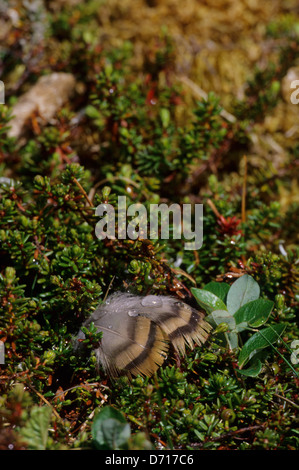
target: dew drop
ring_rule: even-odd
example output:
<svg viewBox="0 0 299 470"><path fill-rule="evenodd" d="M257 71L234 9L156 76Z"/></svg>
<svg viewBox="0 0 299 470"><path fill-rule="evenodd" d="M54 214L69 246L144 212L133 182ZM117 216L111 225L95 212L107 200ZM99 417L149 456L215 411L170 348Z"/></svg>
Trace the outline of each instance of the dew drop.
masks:
<svg viewBox="0 0 299 470"><path fill-rule="evenodd" d="M141 302L142 305L146 307L161 307L163 304L162 299L154 295L150 295L145 297L144 297Z"/></svg>
<svg viewBox="0 0 299 470"><path fill-rule="evenodd" d="M135 309L131 309L128 311L128 315L132 317L134 317L138 316L138 311Z"/></svg>
<svg viewBox="0 0 299 470"><path fill-rule="evenodd" d="M191 310L190 306L189 306L183 302L179 301L175 302L175 304L176 305L180 308L184 308L186 310Z"/></svg>

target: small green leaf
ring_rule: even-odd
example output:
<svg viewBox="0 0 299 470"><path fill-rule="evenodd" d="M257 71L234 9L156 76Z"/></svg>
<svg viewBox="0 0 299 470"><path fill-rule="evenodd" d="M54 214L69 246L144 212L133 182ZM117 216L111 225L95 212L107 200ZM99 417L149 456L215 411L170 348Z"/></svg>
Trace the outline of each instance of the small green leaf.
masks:
<svg viewBox="0 0 299 470"><path fill-rule="evenodd" d="M127 447L128 440L131 435L130 425L126 421L122 413L112 407L108 406L95 416L92 426L92 436L94 444L97 449L104 450L104 449L111 450L123 449Z"/></svg>
<svg viewBox="0 0 299 470"><path fill-rule="evenodd" d="M249 275L245 274L234 282L230 288L227 295L227 309L232 315L242 306L251 301L259 298L260 292L260 288L257 282Z"/></svg>
<svg viewBox="0 0 299 470"><path fill-rule="evenodd" d="M221 299L224 303L225 302L227 295L228 292L230 288L230 285L226 283L222 282L217 282L213 281L209 283L203 289L211 292Z"/></svg>
<svg viewBox="0 0 299 470"><path fill-rule="evenodd" d="M85 112L87 116L93 119L99 118L101 115L99 109L92 105L87 105L85 109Z"/></svg>
<svg viewBox="0 0 299 470"><path fill-rule="evenodd" d="M168 109L166 108L161 108L160 111L160 115L163 127L166 128L168 127L170 120L170 114Z"/></svg>
<svg viewBox="0 0 299 470"><path fill-rule="evenodd" d="M221 299L211 292L207 290L195 288L191 288L191 291L194 296L201 307L204 308L207 313L211 313L215 310L227 310L227 308L223 301Z"/></svg>
<svg viewBox="0 0 299 470"><path fill-rule="evenodd" d="M234 313L234 317L237 325L239 325L243 323L255 328L260 326L266 322L273 308L274 304L273 302L266 299L259 298L259 299L254 300L247 303L241 307ZM244 329L239 327L238 331L242 331Z"/></svg>
<svg viewBox="0 0 299 470"><path fill-rule="evenodd" d="M258 331L252 336L249 339L244 345L240 352L238 359L238 363L240 368L242 368L246 362L260 350L267 347L273 343L278 340L280 335L285 328L285 324L277 324L279 325L270 326L259 331Z"/></svg>
<svg viewBox="0 0 299 470"><path fill-rule="evenodd" d="M30 450L45 450L46 448L48 436L48 430L50 422L51 415L52 409L48 406L34 406L31 411L29 420L26 422L25 426L21 429L20 433L22 437L27 444Z"/></svg>

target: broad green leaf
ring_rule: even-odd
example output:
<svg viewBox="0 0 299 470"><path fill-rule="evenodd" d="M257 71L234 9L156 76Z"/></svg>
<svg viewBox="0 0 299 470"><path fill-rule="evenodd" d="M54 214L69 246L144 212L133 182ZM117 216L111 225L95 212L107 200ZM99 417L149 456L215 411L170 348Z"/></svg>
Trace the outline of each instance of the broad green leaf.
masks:
<svg viewBox="0 0 299 470"><path fill-rule="evenodd" d="M97 422L102 421L106 419L112 418L124 423L126 423L126 420L123 414L118 410L111 406L105 406L95 417L93 421L93 425Z"/></svg>
<svg viewBox="0 0 299 470"><path fill-rule="evenodd" d="M231 286L228 292L227 297L227 309L232 315L242 306L251 301L259 298L260 292L260 288L257 282L249 275L246 274L236 280Z"/></svg>
<svg viewBox="0 0 299 470"><path fill-rule="evenodd" d="M238 334L234 331L230 332L228 332L224 333L225 336L230 349L233 350L237 348L238 348Z"/></svg>
<svg viewBox="0 0 299 470"><path fill-rule="evenodd" d="M131 435L131 432L129 423L122 423L119 421L111 418L104 421L100 427L102 434L102 438L105 448L119 450L117 449L125 448Z"/></svg>
<svg viewBox="0 0 299 470"><path fill-rule="evenodd" d="M258 358L251 366L244 370L237 370L238 373L244 375L244 376L255 377L259 374L262 368L262 364L260 360Z"/></svg>
<svg viewBox="0 0 299 470"><path fill-rule="evenodd" d="M204 308L207 313L210 313L215 310L227 310L227 308L223 301L213 293L203 289L193 288L191 288L191 291L194 296L201 307Z"/></svg>
<svg viewBox="0 0 299 470"><path fill-rule="evenodd" d="M258 327L265 323L268 319L274 305L273 302L266 299L258 298L258 299L251 301L247 303L241 307L234 313L234 317L237 325L244 324L245 328L247 324L252 327ZM238 331L242 331L244 329L239 327Z"/></svg>
<svg viewBox="0 0 299 470"><path fill-rule="evenodd" d="M217 282L213 281L209 283L203 289L211 292L221 299L224 303L225 302L227 294L230 288L230 285L226 283L222 282Z"/></svg>
<svg viewBox="0 0 299 470"><path fill-rule="evenodd" d="M94 419L92 425L92 436L95 447L102 450L107 449L109 450L125 448L129 439L131 434L130 425L126 421L122 413L112 407L106 406Z"/></svg>
<svg viewBox="0 0 299 470"><path fill-rule="evenodd" d="M215 325L219 325L219 324L224 322L228 324L230 330L234 330L236 326L236 322L234 316L231 315L227 310L223 310L219 309L220 310L215 310L206 317L207 320Z"/></svg>
<svg viewBox="0 0 299 470"><path fill-rule="evenodd" d="M244 366L244 364L260 350L267 347L272 344L279 339L279 337L285 328L285 324L277 324L279 325L270 326L261 330L256 332L244 345L241 350L238 359L238 363L240 368Z"/></svg>
<svg viewBox="0 0 299 470"><path fill-rule="evenodd" d="M29 420L26 422L25 426L21 429L20 433L23 439L27 443L29 450L45 450L46 448L48 436L48 431L50 423L51 414L52 410L49 406L34 406L31 411Z"/></svg>

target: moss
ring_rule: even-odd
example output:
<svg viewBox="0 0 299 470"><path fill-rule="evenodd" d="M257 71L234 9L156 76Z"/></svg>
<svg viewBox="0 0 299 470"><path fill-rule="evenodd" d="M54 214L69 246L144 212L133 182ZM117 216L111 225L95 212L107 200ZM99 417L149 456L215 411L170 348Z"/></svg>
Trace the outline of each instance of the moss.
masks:
<svg viewBox="0 0 299 470"><path fill-rule="evenodd" d="M167 11L175 5L175 14L167 16L167 28L161 29L161 5L138 2L144 14L144 28L139 29L140 13L127 2L78 2L71 12L54 1L33 14L20 2L15 2L16 22L7 14L0 23L10 31L1 41L0 68L6 88L6 105L0 105L0 340L5 344L5 363L0 365L0 448L23 448L66 449L94 447L92 431L98 413L109 405L122 412L131 432L117 413L113 415L119 429L127 429L126 449L172 448L179 449L298 449L295 361L289 366L293 342L299 337L295 314L298 308L298 249L295 219L298 202L293 190L298 150L296 128L291 138L286 138L285 121L296 112L282 97L280 85L288 69L298 63L298 19L293 17L292 6L281 8L273 19L266 4L248 14L248 2L240 2L244 10L223 23L224 8L221 1L209 5L211 15L206 15L206 7L190 2L184 13L176 2L163 2ZM262 297L274 302L270 323L287 325L281 340L262 357L262 369L256 378L237 374L237 354L222 340L220 324L203 347L189 351L184 359L171 354L154 377L111 380L97 367L92 347L99 338L91 329L87 337L88 354L80 356L74 353L73 339L88 316L110 290L127 290L142 294L171 294L197 305L190 292L195 285L200 288L212 281L232 282L246 272L258 282ZM118 196L126 196L128 204L140 202L148 209L152 203L204 204L204 236L202 249L188 252L177 239L100 240L95 236L96 208L101 203L116 207ZM35 115L30 116L26 134L19 141L9 136L9 125L14 103L43 74L63 70L74 75L77 83L75 96L58 111L50 123ZM40 22L42 39L36 42L31 32ZM198 14L207 17L207 26L200 31ZM217 46L213 52L204 41L213 36ZM197 51L196 36L206 45ZM203 100L198 82L207 92ZM273 114L279 122L268 123ZM187 40L178 43L178 34ZM182 80L190 71L190 81ZM233 68L237 75L230 79Z"/></svg>

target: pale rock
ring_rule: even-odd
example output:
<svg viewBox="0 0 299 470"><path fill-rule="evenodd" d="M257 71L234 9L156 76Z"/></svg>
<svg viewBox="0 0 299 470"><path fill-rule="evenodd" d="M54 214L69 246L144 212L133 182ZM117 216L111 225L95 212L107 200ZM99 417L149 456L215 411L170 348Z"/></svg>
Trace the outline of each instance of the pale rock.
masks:
<svg viewBox="0 0 299 470"><path fill-rule="evenodd" d="M19 98L12 111L13 117L10 124L9 136L18 138L24 133L26 124L28 120L33 113L37 113L45 123L49 122L68 99L70 98L74 91L76 83L74 76L68 73L59 72L44 76L42 76L32 88Z"/></svg>

